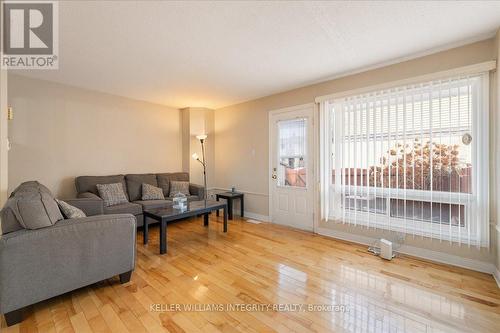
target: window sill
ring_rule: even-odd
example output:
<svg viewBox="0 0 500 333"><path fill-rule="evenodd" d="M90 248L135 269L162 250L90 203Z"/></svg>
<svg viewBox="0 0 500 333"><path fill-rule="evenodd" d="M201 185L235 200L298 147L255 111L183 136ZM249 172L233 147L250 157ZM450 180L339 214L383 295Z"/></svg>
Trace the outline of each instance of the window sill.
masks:
<svg viewBox="0 0 500 333"><path fill-rule="evenodd" d="M417 221L411 221L419 224L416 228L409 225L408 220L405 226L405 220L395 218L387 219L391 221L383 221L371 219L367 219L361 211L355 218L353 213L351 217L340 218L330 215L326 223L344 224L351 226L375 230L388 231L402 233L409 236L430 238L445 242L450 242L469 245L470 246L488 246L488 241L485 239L479 240L475 232L464 227L461 228L452 226L450 231L450 227L442 225L440 229L439 226L425 224L424 229L420 226L424 223Z"/></svg>

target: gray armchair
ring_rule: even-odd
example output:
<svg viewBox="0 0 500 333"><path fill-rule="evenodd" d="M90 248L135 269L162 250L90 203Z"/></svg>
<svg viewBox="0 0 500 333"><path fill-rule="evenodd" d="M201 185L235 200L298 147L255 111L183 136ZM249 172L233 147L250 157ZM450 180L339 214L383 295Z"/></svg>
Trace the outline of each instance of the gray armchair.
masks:
<svg viewBox="0 0 500 333"><path fill-rule="evenodd" d="M23 228L0 236L0 313L4 314L8 326L22 321L23 308L43 300L119 275L121 283L129 282L135 263L135 247L136 229L134 216L129 214L102 215L102 202L94 199L70 199L67 202L81 209L90 216L83 218L59 220L52 226L32 230Z"/></svg>

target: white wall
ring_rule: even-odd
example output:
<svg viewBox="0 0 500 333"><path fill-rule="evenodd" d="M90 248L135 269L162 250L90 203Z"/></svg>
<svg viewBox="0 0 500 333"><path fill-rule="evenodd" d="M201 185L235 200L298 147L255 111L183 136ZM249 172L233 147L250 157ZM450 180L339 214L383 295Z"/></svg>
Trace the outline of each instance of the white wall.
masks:
<svg viewBox="0 0 500 333"><path fill-rule="evenodd" d="M181 171L181 153L180 111L169 107L35 79L9 74L8 102L14 109L15 119L9 122L9 135L12 148L9 153L9 192L22 182L29 180L37 180L46 185L59 197L71 197L75 195L74 178L79 175L106 175L115 174Z"/></svg>

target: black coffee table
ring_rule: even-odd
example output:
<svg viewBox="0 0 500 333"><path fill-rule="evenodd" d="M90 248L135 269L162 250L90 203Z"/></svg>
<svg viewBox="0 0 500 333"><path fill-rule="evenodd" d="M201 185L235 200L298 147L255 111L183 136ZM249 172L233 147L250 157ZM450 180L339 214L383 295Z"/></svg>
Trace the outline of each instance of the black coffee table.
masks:
<svg viewBox="0 0 500 333"><path fill-rule="evenodd" d="M174 221L200 215L204 215L204 226L208 226L209 220L209 212L216 210L223 209L224 216L223 231L227 233L227 227L228 213L227 204L225 203L209 200L202 201L193 201L188 203L187 209L182 211L174 208L172 206L164 208L148 209L143 212L144 215L143 240L144 245L148 243L148 225L147 218L150 218L160 222L160 254L165 254L167 251L167 240L166 242L167 226L168 222Z"/></svg>

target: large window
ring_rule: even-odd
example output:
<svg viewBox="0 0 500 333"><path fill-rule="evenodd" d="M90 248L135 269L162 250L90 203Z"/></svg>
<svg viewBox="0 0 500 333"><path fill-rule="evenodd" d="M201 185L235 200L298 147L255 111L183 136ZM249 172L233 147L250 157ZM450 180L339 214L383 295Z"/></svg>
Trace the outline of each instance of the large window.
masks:
<svg viewBox="0 0 500 333"><path fill-rule="evenodd" d="M469 76L405 86L327 101L323 106L323 120L327 123L323 141L325 154L330 157L324 164L323 182L327 182L330 186L324 186L323 204L330 219L347 223L400 231L417 235L470 244L486 244L488 240L488 214L487 210L488 186L488 111L487 104L488 80L487 75Z"/></svg>

